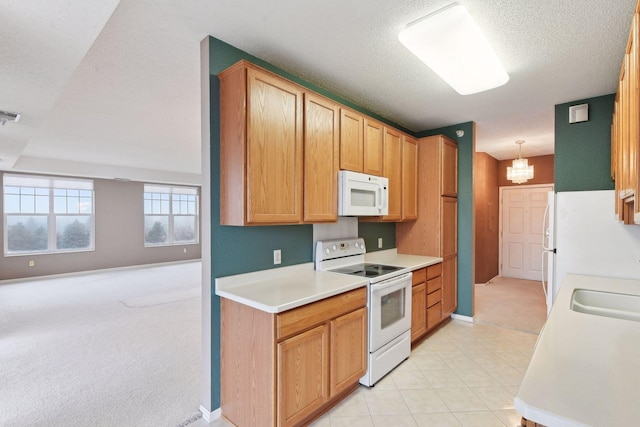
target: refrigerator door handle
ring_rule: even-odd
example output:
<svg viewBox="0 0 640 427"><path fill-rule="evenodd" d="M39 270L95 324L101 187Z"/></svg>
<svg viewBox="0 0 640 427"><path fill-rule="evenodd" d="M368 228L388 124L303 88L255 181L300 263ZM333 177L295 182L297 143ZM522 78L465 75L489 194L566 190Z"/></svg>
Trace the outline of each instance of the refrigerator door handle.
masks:
<svg viewBox="0 0 640 427"><path fill-rule="evenodd" d="M543 250L542 253L541 258L542 282L542 286L544 293L545 297L545 301L548 301L548 288L547 290L548 285L545 285L545 277L546 277L544 264L545 258L550 252L550 251Z"/></svg>
<svg viewBox="0 0 640 427"><path fill-rule="evenodd" d="M549 241L550 232L549 227L547 227L546 228L549 211L549 204L547 203L544 213L543 218L542 231L543 229L542 244L543 250L551 250L550 243L549 245L545 244L545 238Z"/></svg>

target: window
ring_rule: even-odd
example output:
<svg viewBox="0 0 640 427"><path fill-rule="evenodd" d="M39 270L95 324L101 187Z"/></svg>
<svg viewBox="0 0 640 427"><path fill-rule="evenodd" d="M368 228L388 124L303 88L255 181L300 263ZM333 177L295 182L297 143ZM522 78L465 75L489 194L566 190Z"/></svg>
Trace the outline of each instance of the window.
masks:
<svg viewBox="0 0 640 427"><path fill-rule="evenodd" d="M145 246L172 245L198 243L198 189L189 187L173 187L153 185L144 185L144 213L145 217L144 226Z"/></svg>
<svg viewBox="0 0 640 427"><path fill-rule="evenodd" d="M94 250L94 202L93 181L76 179L5 174L3 181L4 207L4 255L19 255L23 254L85 251Z"/></svg>

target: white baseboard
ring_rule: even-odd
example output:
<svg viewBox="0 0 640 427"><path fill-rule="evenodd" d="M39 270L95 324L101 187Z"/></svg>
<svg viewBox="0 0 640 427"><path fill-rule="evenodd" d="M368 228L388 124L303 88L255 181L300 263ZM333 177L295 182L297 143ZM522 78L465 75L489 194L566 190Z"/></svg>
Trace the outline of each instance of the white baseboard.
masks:
<svg viewBox="0 0 640 427"><path fill-rule="evenodd" d="M474 323L474 319L473 317L456 314L454 313L455 314L451 314L451 318L457 320L466 321L464 322Z"/></svg>
<svg viewBox="0 0 640 427"><path fill-rule="evenodd" d="M204 406L200 405L200 410L203 415L203 419L208 423L212 422L212 421L220 418L221 416L221 408L217 408L216 410L209 412Z"/></svg>
<svg viewBox="0 0 640 427"><path fill-rule="evenodd" d="M0 280L0 285L32 281L36 280L55 279L67 277L79 276L89 274L97 273L114 272L118 271L157 267L196 262L201 262L202 258L198 258L194 259L190 259L153 263L136 265L112 267L89 270L53 274L37 276L31 276L22 278L8 279Z"/></svg>

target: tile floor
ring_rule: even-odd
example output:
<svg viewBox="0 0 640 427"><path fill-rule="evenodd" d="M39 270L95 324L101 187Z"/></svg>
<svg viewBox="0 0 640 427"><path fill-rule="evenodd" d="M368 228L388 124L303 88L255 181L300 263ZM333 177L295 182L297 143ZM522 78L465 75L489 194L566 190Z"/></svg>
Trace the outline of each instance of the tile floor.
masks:
<svg viewBox="0 0 640 427"><path fill-rule="evenodd" d="M538 335L490 325L452 320L414 349L409 359L384 378L371 389L363 386L314 423L313 427L406 426L511 427L520 425L520 415L514 410L513 400L526 369Z"/></svg>

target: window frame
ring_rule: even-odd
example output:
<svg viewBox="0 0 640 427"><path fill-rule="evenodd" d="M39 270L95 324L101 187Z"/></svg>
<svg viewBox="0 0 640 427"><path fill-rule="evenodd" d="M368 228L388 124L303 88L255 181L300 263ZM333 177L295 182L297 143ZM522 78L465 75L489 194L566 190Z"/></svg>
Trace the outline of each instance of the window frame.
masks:
<svg viewBox="0 0 640 427"><path fill-rule="evenodd" d="M199 187L191 186L166 185L156 184L144 184L143 199L143 243L145 248L188 245L196 245L200 243L200 191ZM147 217L167 217L167 238L165 242L157 243L147 243ZM175 238L175 217L194 217L194 240L188 241L177 241ZM194 213L174 213L174 196L191 196L195 197ZM147 197L148 194L153 195L168 195L166 199L161 198ZM160 212L155 211L153 201L159 200L159 205ZM152 212L147 212L147 201L151 201L151 206ZM164 212L162 204L164 200L167 204L168 212Z"/></svg>
<svg viewBox="0 0 640 427"><path fill-rule="evenodd" d="M3 213L3 256L9 257L88 252L95 251L95 231L96 225L94 180L88 179L33 175L23 175L4 173L2 187ZM45 217L47 226L47 249L43 250L23 251L9 251L9 217ZM90 234L88 247L84 248L58 249L57 228L58 217L85 216L89 218L90 225L89 230ZM7 187L21 189L18 195L22 196L22 189L34 189L34 207L33 212L22 212L21 206L18 212L7 212ZM65 203L65 212L56 212L56 197L62 197L56 194L56 190L65 190L65 199L68 203L69 196L66 191L90 192L90 203L89 212L81 212L80 200L89 198L86 194L78 195L78 212L68 212L68 204ZM35 195L37 189L46 190L48 209L46 213L37 211Z"/></svg>

